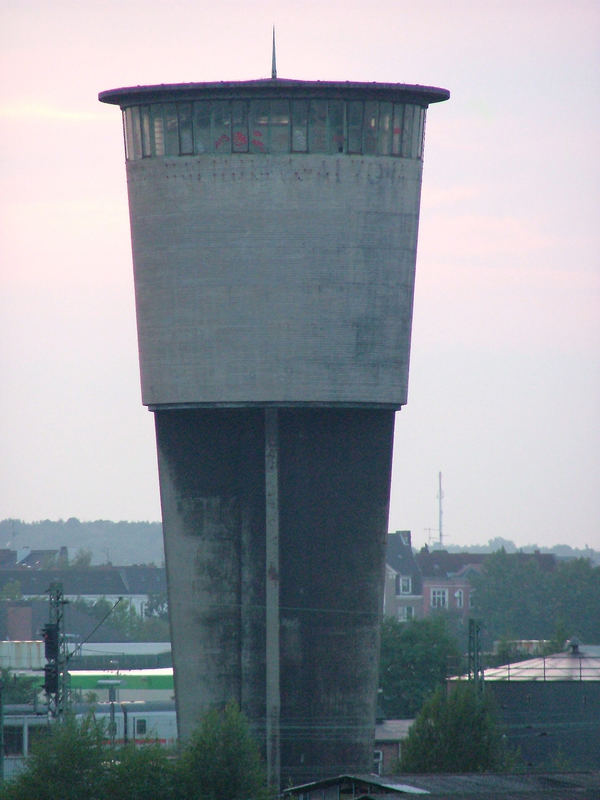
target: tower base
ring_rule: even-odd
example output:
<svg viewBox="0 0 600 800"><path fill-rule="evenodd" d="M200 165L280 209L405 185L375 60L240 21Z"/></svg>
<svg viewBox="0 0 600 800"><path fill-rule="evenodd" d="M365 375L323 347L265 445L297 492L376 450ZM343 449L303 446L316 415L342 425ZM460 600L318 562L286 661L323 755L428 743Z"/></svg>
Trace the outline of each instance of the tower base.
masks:
<svg viewBox="0 0 600 800"><path fill-rule="evenodd" d="M205 710L237 701L266 750L272 780L299 782L350 771L371 771L378 669L378 656L394 420L393 409L258 408L155 410L179 734L187 738Z"/></svg>

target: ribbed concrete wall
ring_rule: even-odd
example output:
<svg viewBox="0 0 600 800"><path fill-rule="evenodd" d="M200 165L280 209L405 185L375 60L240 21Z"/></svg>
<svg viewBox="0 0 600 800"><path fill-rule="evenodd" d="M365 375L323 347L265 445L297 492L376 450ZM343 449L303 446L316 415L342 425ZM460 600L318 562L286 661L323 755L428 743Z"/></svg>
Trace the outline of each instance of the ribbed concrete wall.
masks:
<svg viewBox="0 0 600 800"><path fill-rule="evenodd" d="M377 687L377 659L394 417L393 411L338 409L283 409L278 412L279 451L280 567L278 576L280 625L281 778L283 782L369 768L372 760L374 707ZM264 411L260 409L213 409L157 412L156 419L170 607L180 734L188 736L205 708L236 699L262 739L266 729L265 540L265 482Z"/></svg>
<svg viewBox="0 0 600 800"><path fill-rule="evenodd" d="M190 403L362 403L401 406L406 400L422 161L415 159L394 159L389 157L241 155L140 159L128 163L128 171L143 401L147 405Z"/></svg>

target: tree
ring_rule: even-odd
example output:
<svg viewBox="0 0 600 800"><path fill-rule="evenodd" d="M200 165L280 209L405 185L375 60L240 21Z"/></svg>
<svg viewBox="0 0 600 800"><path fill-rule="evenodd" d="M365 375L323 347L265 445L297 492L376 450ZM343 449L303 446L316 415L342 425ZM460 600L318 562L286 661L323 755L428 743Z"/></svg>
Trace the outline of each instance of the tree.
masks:
<svg viewBox="0 0 600 800"><path fill-rule="evenodd" d="M75 554L73 558L70 563L70 568L89 568L91 564L92 558L92 551L88 548L80 547Z"/></svg>
<svg viewBox="0 0 600 800"><path fill-rule="evenodd" d="M401 772L469 772L500 771L514 766L514 761L506 751L497 724L492 701L486 693L479 691L473 682L454 682L447 690L440 686L424 705L411 728L408 737L402 746L402 753L399 766Z"/></svg>
<svg viewBox="0 0 600 800"><path fill-rule="evenodd" d="M21 600L22 598L21 584L19 580L15 579L11 579L6 582L0 591L0 600Z"/></svg>
<svg viewBox="0 0 600 800"><path fill-rule="evenodd" d="M267 797L265 770L260 758L258 747L251 734L247 721L235 703L229 703L223 711L211 710L205 715L179 759L179 774L183 796L188 800L255 800Z"/></svg>
<svg viewBox="0 0 600 800"><path fill-rule="evenodd" d="M380 687L382 691L381 705L385 718L409 718L415 716L425 701L446 678L452 666L452 671L458 671L459 655L457 645L448 630L448 621L441 615L432 618L401 623L392 618L385 618L382 625L380 668Z"/></svg>
<svg viewBox="0 0 600 800"><path fill-rule="evenodd" d="M471 579L474 591L475 613L482 618L489 645L492 641L500 639L518 639L549 638L553 628L553 610L550 606L550 594L548 588L549 573L542 571L533 558L523 558L521 554L508 554L503 549L486 558L481 575L474 574Z"/></svg>
<svg viewBox="0 0 600 800"><path fill-rule="evenodd" d="M482 618L489 646L493 640L552 639L557 637L557 623L561 632L568 631L567 637L577 636L587 644L600 643L600 567L594 567L588 559L582 558L559 561L552 570L541 569L535 558L524 558L523 553L509 554L501 550L486 558L481 575L472 576L476 614Z"/></svg>
<svg viewBox="0 0 600 800"><path fill-rule="evenodd" d="M550 591L554 599L555 619L561 620L561 627L568 632L568 638L576 636L585 644L600 644L600 567L594 567L588 558L578 558L559 562L556 569L550 576Z"/></svg>
<svg viewBox="0 0 600 800"><path fill-rule="evenodd" d="M144 609L144 613L145 617L150 618L154 617L168 622L169 618L168 611L168 598L166 592L149 593Z"/></svg>
<svg viewBox="0 0 600 800"><path fill-rule="evenodd" d="M105 728L91 717L80 723L68 716L63 723L55 722L48 730L48 735L37 741L22 773L3 787L2 800L113 800L147 800L154 797L163 800L266 800L265 775L256 744L250 734L247 722L233 703L222 713L214 711L208 713L178 758L160 746L151 744L136 747L132 744L114 749L108 744Z"/></svg>
<svg viewBox="0 0 600 800"><path fill-rule="evenodd" d="M108 625L123 635L125 639L133 641L168 641L170 637L168 621L154 616L146 618L137 612L134 604L129 600L123 599L114 609L106 621ZM114 606L104 596L94 602L79 598L72 602L72 607L82 612L87 613L99 621L104 619Z"/></svg>
<svg viewBox="0 0 600 800"><path fill-rule="evenodd" d="M3 684L3 702L6 704L22 704L33 703L34 696L39 690L41 682L41 678L14 674L8 669L2 668L0 673Z"/></svg>
<svg viewBox="0 0 600 800"><path fill-rule="evenodd" d="M59 798L63 800L104 800L108 795L105 790L105 775L106 749L103 744L101 728L91 721L79 725L73 717L69 717L61 724L54 724L50 729L48 735L36 741L22 773L13 781L6 784L4 800L55 800Z"/></svg>
<svg viewBox="0 0 600 800"><path fill-rule="evenodd" d="M176 766L166 750L158 744L150 744L139 747L130 744L114 753L104 783L106 790L105 797L111 800L147 800L151 798L160 798L160 800L174 800L178 797L185 799L177 794Z"/></svg>

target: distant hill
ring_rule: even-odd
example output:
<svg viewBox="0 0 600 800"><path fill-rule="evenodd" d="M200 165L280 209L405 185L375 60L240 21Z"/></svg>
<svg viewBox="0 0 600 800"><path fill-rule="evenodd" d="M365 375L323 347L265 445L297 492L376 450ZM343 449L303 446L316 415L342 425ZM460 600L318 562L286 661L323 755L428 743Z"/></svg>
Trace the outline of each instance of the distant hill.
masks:
<svg viewBox="0 0 600 800"><path fill-rule="evenodd" d="M595 564L600 565L600 551L589 547L581 548L574 548L569 545L562 544L549 547L536 544L530 544L520 547L510 540L499 537L489 540L487 544L468 545L452 544L444 542L443 549L449 552L493 553L503 549L508 553L523 552L530 553L536 551L554 554L557 559L566 558L586 558ZM435 542L429 549L442 549Z"/></svg>
<svg viewBox="0 0 600 800"><path fill-rule="evenodd" d="M92 556L91 563L96 565L110 563L117 565L144 564L162 565L164 561L162 526L161 522L115 522L104 520L82 522L75 518L57 521L45 520L29 523L13 519L0 520L0 548L8 548L23 552L26 548L35 549L57 549L63 546L68 547L70 560L80 551L90 551Z"/></svg>
<svg viewBox="0 0 600 800"><path fill-rule="evenodd" d="M164 562L164 555L161 522L137 522L101 520L82 522L75 518L57 521L45 520L29 523L14 519L0 520L0 549L7 548L16 550L33 549L58 549L63 546L67 546L71 560L79 550L90 550L92 555L91 563L95 565L110 563L117 565L144 564L152 563L160 567ZM596 565L600 565L600 551L589 548L574 548L565 544L549 547L533 544L519 547L509 540L499 537L489 540L487 544L463 545L444 543L444 549L451 552L493 553L503 548L508 552L531 552L538 550L543 553L552 553L558 558L587 558ZM438 549L437 544L432 544L429 549Z"/></svg>

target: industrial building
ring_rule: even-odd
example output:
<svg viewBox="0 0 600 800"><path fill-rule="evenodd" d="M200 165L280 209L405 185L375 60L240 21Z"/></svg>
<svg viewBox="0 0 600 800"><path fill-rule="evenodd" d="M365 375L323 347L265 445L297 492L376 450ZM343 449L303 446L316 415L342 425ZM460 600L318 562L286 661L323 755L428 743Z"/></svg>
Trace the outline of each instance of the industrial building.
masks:
<svg viewBox="0 0 600 800"><path fill-rule="evenodd" d="M426 108L449 97L447 90L416 85L285 80L275 78L255 81L142 86L102 91L99 99L123 110L143 402L155 416L179 732L186 738L204 710L236 699L264 743L271 783L279 784L369 768L372 764L378 653L395 411L406 402Z"/></svg>

